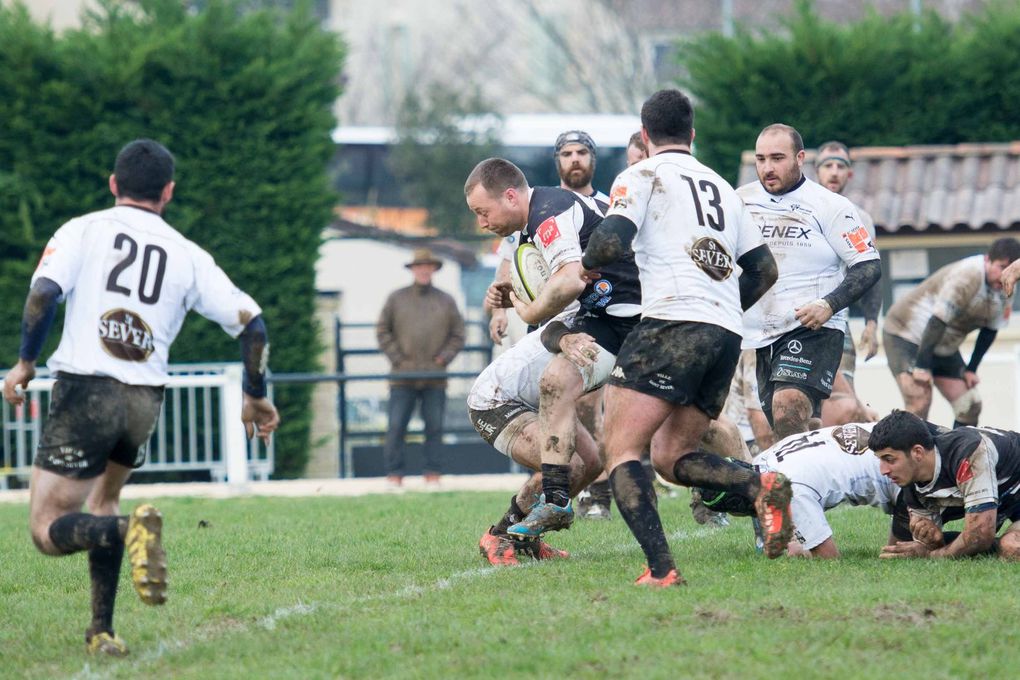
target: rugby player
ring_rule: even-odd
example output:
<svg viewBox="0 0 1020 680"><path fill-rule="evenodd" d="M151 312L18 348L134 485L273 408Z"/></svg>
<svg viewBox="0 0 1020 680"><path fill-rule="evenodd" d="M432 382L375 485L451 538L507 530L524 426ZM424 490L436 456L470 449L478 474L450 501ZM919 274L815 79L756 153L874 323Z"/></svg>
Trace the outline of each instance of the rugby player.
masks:
<svg viewBox="0 0 1020 680"><path fill-rule="evenodd" d="M841 358L847 315L845 309L869 290L881 278L880 258L861 216L851 202L803 176L802 168L805 155L801 135L791 126L776 124L766 127L757 138L755 152L758 180L737 189L761 234L779 263L779 280L744 317L744 348L757 349L756 366L760 403L778 438L809 430L809 422L820 417L821 402L830 395Z"/></svg>
<svg viewBox="0 0 1020 680"><path fill-rule="evenodd" d="M899 300L888 310L883 331L883 342L889 367L904 399L906 409L923 419L927 417L932 401L932 382L951 406L955 420L954 425L976 425L982 408L977 371L982 359L1001 329L1007 326L1011 307L1000 280L1005 268L1020 257L1020 240L1006 237L993 242L986 255L975 255L944 266ZM980 328L970 360L965 364L959 348L969 333Z"/></svg>

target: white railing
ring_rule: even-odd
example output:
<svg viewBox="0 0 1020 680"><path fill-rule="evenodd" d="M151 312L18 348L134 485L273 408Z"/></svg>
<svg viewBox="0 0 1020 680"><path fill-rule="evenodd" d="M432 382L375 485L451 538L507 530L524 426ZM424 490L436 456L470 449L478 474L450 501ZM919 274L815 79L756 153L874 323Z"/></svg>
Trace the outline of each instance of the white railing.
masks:
<svg viewBox="0 0 1020 680"><path fill-rule="evenodd" d="M243 484L252 478L267 479L274 469L274 447L272 442L266 447L257 439L247 442L240 420L242 401L242 368L239 363L173 365L156 428L148 444L146 463L140 468L142 472L208 471L213 481L226 481L232 484ZM42 369L39 376L30 383L23 406L13 407L5 402L0 407L2 415L2 433L0 437L0 488L6 488L8 475L28 478L49 405L49 400L54 380Z"/></svg>

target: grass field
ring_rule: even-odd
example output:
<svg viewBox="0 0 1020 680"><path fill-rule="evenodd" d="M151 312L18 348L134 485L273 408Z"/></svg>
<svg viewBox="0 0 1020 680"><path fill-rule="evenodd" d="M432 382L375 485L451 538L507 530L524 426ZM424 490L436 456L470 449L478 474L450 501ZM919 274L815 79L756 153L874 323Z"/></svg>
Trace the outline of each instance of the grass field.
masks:
<svg viewBox="0 0 1020 680"><path fill-rule="evenodd" d="M610 522L579 522L550 541L572 552L571 560L527 564L518 568L489 568L477 554L476 539L507 505L505 493L449 493L347 498L206 500L167 498L156 503L165 514L171 581L170 602L160 609L140 604L123 570L115 628L133 650L127 660L95 659L85 656L82 633L89 621L86 555L53 559L36 554L26 533L26 505L0 505L0 676L15 678L482 678L499 677L654 678L930 678L1009 677L1020 667L1020 651L1010 637L1018 611L1017 565L984 558L959 562L881 561L874 558L888 530L885 517L871 508L839 508L830 515L844 559L838 562L781 559L771 563L754 553L747 520L714 531L694 524L683 498L662 500L661 510L688 587L652 591L631 585L643 568L642 554L618 515Z"/></svg>

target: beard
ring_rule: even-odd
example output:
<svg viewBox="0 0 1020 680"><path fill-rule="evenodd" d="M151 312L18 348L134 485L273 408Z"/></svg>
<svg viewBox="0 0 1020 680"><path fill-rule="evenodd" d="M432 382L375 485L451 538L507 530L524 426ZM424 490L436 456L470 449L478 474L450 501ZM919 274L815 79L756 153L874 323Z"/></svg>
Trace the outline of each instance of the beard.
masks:
<svg viewBox="0 0 1020 680"><path fill-rule="evenodd" d="M594 167L590 166L587 168L573 166L565 170L560 167L560 178L563 184L573 190L576 190L587 186L591 183L594 173Z"/></svg>

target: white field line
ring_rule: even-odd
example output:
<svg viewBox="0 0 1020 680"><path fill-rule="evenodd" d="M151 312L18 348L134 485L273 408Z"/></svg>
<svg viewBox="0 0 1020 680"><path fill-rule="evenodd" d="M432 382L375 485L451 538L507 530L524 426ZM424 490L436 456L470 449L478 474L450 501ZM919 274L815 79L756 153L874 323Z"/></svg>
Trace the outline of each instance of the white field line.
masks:
<svg viewBox="0 0 1020 680"><path fill-rule="evenodd" d="M107 669L93 670L88 662L72 678L76 680L101 680L112 677L115 671L119 673L127 671L129 675L134 675L133 669L140 670L143 666L179 651L187 649L197 642L207 642L215 638L230 635L251 633L256 629L275 630L279 623L289 619L311 615L320 610L344 610L365 603L395 601L417 597L428 593L448 590L459 583L468 582L493 575L505 568L491 566L475 568L457 572L426 585L411 585L391 593L363 596L339 603L299 603L279 609L248 624L224 628L219 634L211 634L207 630L198 635L159 642L158 646L136 655L132 653L127 662L118 662ZM669 535L669 540L675 544L707 536L720 529L700 528L693 531L678 531ZM636 551L640 548L635 541L608 547L609 552L618 553ZM513 569L534 568L541 564L536 561L528 561ZM600 547L599 552L603 553L608 549Z"/></svg>

